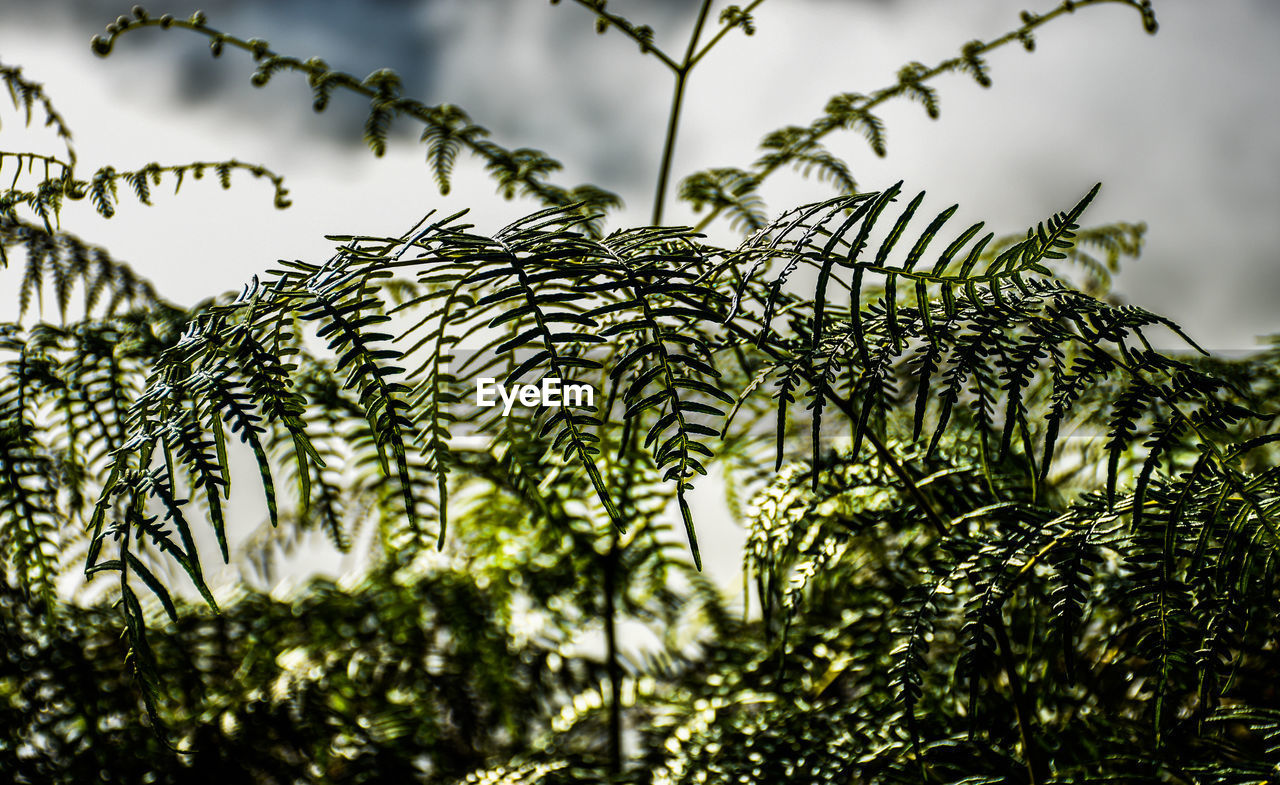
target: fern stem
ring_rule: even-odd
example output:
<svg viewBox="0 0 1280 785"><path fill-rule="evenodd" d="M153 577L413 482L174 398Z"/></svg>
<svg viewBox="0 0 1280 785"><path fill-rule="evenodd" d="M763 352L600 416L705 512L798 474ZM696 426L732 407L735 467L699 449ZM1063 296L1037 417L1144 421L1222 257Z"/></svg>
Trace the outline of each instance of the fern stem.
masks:
<svg viewBox="0 0 1280 785"><path fill-rule="evenodd" d="M641 36L633 25L619 15L609 12L605 6L597 0L575 0L578 4L591 10L599 19L607 21L610 25L638 43L645 54L651 54L656 57L673 72L678 73L681 67L675 60L661 49Z"/></svg>
<svg viewBox="0 0 1280 785"><path fill-rule="evenodd" d="M609 685L608 708L608 721L609 769L612 775L621 775L622 769L621 672L618 655L616 628L617 614L615 599L619 558L619 540L617 526L611 525L609 547L603 559L604 599L607 677Z"/></svg>
<svg viewBox="0 0 1280 785"><path fill-rule="evenodd" d="M1043 780L1043 763L1033 751L1031 732L1031 708L1022 687L1021 680L1016 668L1009 640L1001 614L997 613L992 626L999 648L1003 666L1010 685L1023 755L1029 778L1029 785L1039 785Z"/></svg>
<svg viewBox="0 0 1280 785"><path fill-rule="evenodd" d="M63 171L63 178L74 169L74 165L55 156L29 152L18 152L0 151L0 168L5 160L16 159L18 170L15 174L15 178L9 190L16 188L17 178L21 175L24 161L34 162L39 161L43 163L46 169L46 179L48 179L48 166L59 166Z"/></svg>
<svg viewBox="0 0 1280 785"><path fill-rule="evenodd" d="M686 83L695 61L695 56L699 39L711 6L711 0L703 0L698 16L691 34L683 63L675 71L676 77L655 196L651 223L656 227L662 224L664 204L679 125Z"/></svg>
<svg viewBox="0 0 1280 785"><path fill-rule="evenodd" d="M929 496L906 468L871 429L864 431L864 437L873 447L880 458L901 481L939 534L945 537L949 532L949 524L944 519ZM826 395L834 401L844 402L832 391L828 390Z"/></svg>

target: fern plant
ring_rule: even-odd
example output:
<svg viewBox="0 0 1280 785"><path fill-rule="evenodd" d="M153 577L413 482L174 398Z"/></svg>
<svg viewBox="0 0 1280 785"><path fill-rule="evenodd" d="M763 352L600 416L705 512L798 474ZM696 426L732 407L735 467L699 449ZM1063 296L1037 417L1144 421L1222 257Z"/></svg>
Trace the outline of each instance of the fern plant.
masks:
<svg viewBox="0 0 1280 785"><path fill-rule="evenodd" d="M1237 362L1207 356L1169 320L1108 295L1109 273L1142 248L1142 224L1082 225L1099 187L1064 197L1065 209L1012 236L949 224L956 206L928 216L901 183L866 189L822 141L837 130L862 134L878 156L887 152L879 105L904 97L937 117L939 77L962 72L989 87L988 52L1018 43L1030 52L1043 25L1109 2L1130 6L1153 34L1155 13L1147 0L1067 0L934 66L909 63L890 87L833 97L819 118L767 134L757 161L691 174L674 190L705 219L694 229L662 223L687 80L725 35L754 33L758 5L698 8L683 57L657 46L652 29L613 12L603 0L578 0L601 32L618 31L674 75L672 103L649 227L605 230L617 197L599 187L553 184L557 162L536 150L501 147L461 109L406 99L389 70L358 78L213 28L201 12L185 20L135 9L92 42L103 56L141 29L183 30L253 57L255 86L287 72L305 75L319 112L339 89L370 99L364 139L381 156L396 118L421 123L429 173L446 192L460 151L481 157L501 192L542 208L496 231L477 230L463 214L431 214L399 237L335 235L329 260L280 262L232 294L183 310L168 304L124 266L56 229L61 200L89 195L106 218L122 178L145 204L159 181L245 168L274 182L277 207L288 203L278 176L234 161L76 175L76 159L5 153L28 174L0 197L5 245L25 248L22 306L52 287L63 324L4 327L0 523L10 582L56 610L57 557L81 526L88 574L113 573L134 675L153 724L171 727L183 754L204 755L192 718L211 716L209 686L175 671L146 595L181 629L195 613L176 598L173 570L217 612L197 534L208 529L224 562L234 556L228 509L236 460L253 460L268 526L288 532L320 527L341 547L372 526L376 568L446 618L450 652L477 653L474 716L450 716L450 684L436 680L425 654L405 654L419 681L391 680L433 709L346 714L363 662L386 648L347 652L346 675L275 683L302 703L316 746L272 747L273 777L365 777L332 766L341 757L389 755L384 773L404 776L400 756L425 756L416 773L431 782L911 782L1260 781L1275 767L1274 585L1280 510L1274 427L1275 352ZM743 572L757 609L739 616L702 575L692 490L714 471L748 533ZM759 187L786 167L830 183L836 195L767 218ZM521 606L549 615L526 682L500 677L519 636L510 619ZM62 135L65 123L38 87L6 69L18 107L39 108ZM624 621L650 625L661 644L647 657L628 653L619 635ZM383 608L367 634L414 638L424 629ZM713 246L700 231L721 217L747 235L734 247ZM478 393L482 378L523 392L491 408ZM577 629L599 627L602 654L572 654ZM593 393L556 405L537 394L570 383ZM461 616L480 591L499 623ZM576 663L557 686L541 668L551 656ZM1188 351L1157 351L1153 332L1172 331ZM84 320L66 321L76 282L85 289ZM367 731L358 744L326 730L349 720ZM329 703L305 704L311 690L334 690Z"/></svg>

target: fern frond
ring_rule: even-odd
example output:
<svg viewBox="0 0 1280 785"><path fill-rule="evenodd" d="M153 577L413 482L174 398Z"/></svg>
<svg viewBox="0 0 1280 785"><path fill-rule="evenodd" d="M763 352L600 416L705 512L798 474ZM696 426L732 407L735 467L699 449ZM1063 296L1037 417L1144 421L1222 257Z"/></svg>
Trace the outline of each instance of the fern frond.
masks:
<svg viewBox="0 0 1280 785"><path fill-rule="evenodd" d="M730 5L720 12L720 20L726 28L741 27L745 35L750 36L756 32L753 16L750 12L736 5Z"/></svg>
<svg viewBox="0 0 1280 785"><path fill-rule="evenodd" d="M871 99L859 93L843 93L831 98L825 109L826 115L832 122L845 129L859 131L866 138L874 153L881 158L887 154L883 121L865 108Z"/></svg>
<svg viewBox="0 0 1280 785"><path fill-rule="evenodd" d="M918 62L913 62L903 67L898 73L898 91L908 99L921 103L930 119L937 119L940 113L936 90L927 84L925 80L929 72L928 67ZM966 64L970 61L966 59Z"/></svg>
<svg viewBox="0 0 1280 785"><path fill-rule="evenodd" d="M702 568L690 508L684 494L694 476L707 473L702 460L714 454L700 437L717 436L719 431L705 423L706 417L723 418L723 410L698 398L733 403L732 397L714 385L721 374L713 367L710 348L695 330L681 330L681 324L693 326L722 318L715 308L725 297L701 282L696 266L701 261L685 233L648 230L613 234L603 242L615 266L612 279L599 287L615 290L620 283L630 298L598 307L592 315L599 318L624 309L634 311L635 318L610 324L600 332L603 337L626 335L641 340L609 372L610 378L628 380L621 399L627 406L623 416L632 427L643 427L644 415L651 411L659 415L644 436L643 446L652 447L654 460L666 479L676 482L677 499L696 567Z"/></svg>
<svg viewBox="0 0 1280 785"><path fill-rule="evenodd" d="M72 134L69 127L46 93L42 84L30 80L23 76L21 68L0 63L0 81L3 81L15 108L23 110L25 124L30 127L35 106L39 105L44 115L44 126L52 128L63 143L67 156L68 168L74 168L77 159L72 143Z"/></svg>
<svg viewBox="0 0 1280 785"><path fill-rule="evenodd" d="M54 233L65 198L79 200L88 195L96 211L105 218L113 218L119 202L118 185L123 180L131 189L140 203L151 205L151 187L161 185L165 176L173 176L175 195L179 190L186 175L189 171L198 180L206 168L215 168L224 188L229 188L231 172L238 169L250 172L255 177L266 177L274 187L274 206L278 209L287 208L291 203L282 177L261 166L238 161L202 162L163 166L157 163L150 163L136 170L118 172L114 167L105 166L97 170L89 182L76 179L70 165L46 156L30 157L24 153L20 158L42 159L44 163L44 179L37 183L33 192L16 189L17 176L13 186L0 193L0 218L11 221L20 221L16 208L23 204L40 219L47 232ZM53 166L63 167L56 176L50 171ZM8 155L0 152L0 163Z"/></svg>
<svg viewBox="0 0 1280 785"><path fill-rule="evenodd" d="M851 129L862 131L878 155L883 155L884 145L881 123L870 111L890 100L902 97L922 103L931 118L938 117L937 91L929 82L946 73L969 72L984 86L990 81L983 56L1015 41L1027 48L1033 46L1033 32L1058 17L1114 0L1071 0L1044 14L1023 16L1019 27L1004 35L985 42L978 41L965 44L959 56L942 61L931 67L912 62L899 71L896 83L868 94L849 93L838 96L829 103L822 115L803 128L806 142L815 145L834 130ZM793 160L785 155L761 158L753 170L741 174L751 180L754 188ZM1156 26L1154 12L1149 2L1141 0L1120 0L1140 12L1145 31L1154 33ZM710 213L696 227L699 231L732 207L730 202L711 205ZM712 176L710 172L699 172L689 178L701 183ZM774 133L788 133L788 128Z"/></svg>
<svg viewBox="0 0 1280 785"><path fill-rule="evenodd" d="M60 316L65 321L75 284L79 284L83 291L85 315L90 315L101 302L104 294L110 296L102 310L104 316L113 315L124 305L167 307L150 282L136 274L128 265L114 259L103 249L89 245L74 235L64 232L52 232L46 227L18 220L0 219L0 248L21 247L25 253L25 268L18 294L20 314L30 307L32 297L43 298L45 281L51 278Z"/></svg>
<svg viewBox="0 0 1280 785"><path fill-rule="evenodd" d="M426 127L419 139L427 145L427 158L441 193L448 194L450 189L450 178L457 155L465 142L473 144L480 138L489 135L487 130L472 123L467 114L458 107L446 104L433 108L433 122Z"/></svg>
<svg viewBox="0 0 1280 785"><path fill-rule="evenodd" d="M30 359L14 334L3 331L0 335L0 347L6 354L16 351L19 355L6 363L5 376L0 378L0 478L0 547L6 555L4 562L4 575L51 611L54 604L60 540L58 534L64 523L63 515L59 512L53 460L46 447L40 443L33 404L38 400L32 390Z"/></svg>
<svg viewBox="0 0 1280 785"><path fill-rule="evenodd" d="M690 175L681 182L679 192L680 198L690 203L696 213L706 206L716 214L727 210L731 218L731 226L743 230L759 230L765 226L764 203L756 191L760 180L746 171L730 168L720 168Z"/></svg>
<svg viewBox="0 0 1280 785"><path fill-rule="evenodd" d="M857 186L847 165L814 140L807 128L793 126L773 132L763 139L760 146L767 152L753 164L758 168L769 168L786 164L794 166L802 175L808 177L815 169L821 179L829 180L841 194L853 194Z"/></svg>
<svg viewBox="0 0 1280 785"><path fill-rule="evenodd" d="M185 20L168 17L122 18L108 27L106 36L96 36L91 43L94 53L104 57L110 54L121 35L147 27L187 30L208 37L216 55L228 46L248 52L259 65L251 79L253 86L265 86L275 74L287 71L304 75L313 91L313 107L323 112L335 90L351 91L370 100L370 109L364 125L364 139L376 157L383 155L392 119L402 116L412 117L424 125L422 141L428 145L427 159L443 192L448 190L448 175L458 148L465 148L483 160L504 193L530 195L545 205L560 207L575 203L574 190L547 183L547 174L560 168L559 164L536 150L506 149L484 138L488 133L449 105L429 106L401 95L399 77L389 69L380 69L362 80L344 72L332 69L320 58L301 59L277 53L262 39L243 40L210 27L202 13ZM598 201L596 207L612 206L619 202L614 194Z"/></svg>
<svg viewBox="0 0 1280 785"><path fill-rule="evenodd" d="M462 782L468 785L532 785L549 781L547 777L568 768L569 763L561 761L522 763L512 762L497 767L470 773ZM557 783L564 782L560 774L549 780Z"/></svg>

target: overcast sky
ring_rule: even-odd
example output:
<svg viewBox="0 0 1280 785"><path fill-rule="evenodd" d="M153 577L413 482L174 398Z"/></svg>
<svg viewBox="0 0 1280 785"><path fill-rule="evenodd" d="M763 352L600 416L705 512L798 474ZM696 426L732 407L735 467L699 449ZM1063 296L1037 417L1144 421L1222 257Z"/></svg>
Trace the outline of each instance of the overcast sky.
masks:
<svg viewBox="0 0 1280 785"><path fill-rule="evenodd" d="M931 122L917 104L887 104L889 157L877 160L858 136L832 137L831 148L848 159L863 189L878 189L904 178L908 189L927 189L934 211L959 201L957 221L985 219L997 231L1016 231L1072 204L1098 180L1105 185L1084 223L1145 220L1151 228L1145 257L1120 277L1120 289L1130 301L1171 317L1211 349L1239 350L1280 329L1280 3L1270 0L1156 0L1161 32L1147 37L1134 10L1116 4L1084 9L1042 29L1034 55L1012 46L991 57L993 88L984 91L965 75L938 80L943 119ZM153 29L125 36L108 59L94 57L87 42L128 5L100 0L1 0L0 61L43 83L74 130L84 174L106 163L126 170L146 163L235 158L261 163L287 176L295 203L288 211L272 209L270 188L242 177L230 195L207 182L145 208L126 197L119 215L108 222L82 208L67 211L64 226L137 266L171 299L186 303L239 285L280 258L322 259L329 254L324 233L400 233L428 211L472 208L479 228L492 230L535 206L501 201L474 161L461 161L453 194L443 199L434 188L412 125L405 123L384 159L374 159L360 141L361 106L354 100L315 117L304 81L281 74L263 91L250 87L251 60L238 50L213 61L201 36ZM403 74L407 93L428 102L459 103L503 145L538 147L565 162L564 183L593 182L623 194L628 206L613 225L646 222L671 85L667 71L618 34L594 35L591 15L570 1L554 6L542 0L213 1L203 4L212 26L242 37L265 37L280 53L320 57L359 76L386 65ZM1040 0L769 0L757 13L757 36L732 35L691 79L675 177L709 166L746 166L766 131L815 118L831 94L887 87L905 62L936 63L970 39L995 37L1016 26L1019 10L1047 11L1056 4ZM614 0L610 7L657 30L659 44L681 52L695 3ZM0 149L57 151L50 134L22 129L13 110L0 107ZM819 183L782 177L768 189L771 212L829 195ZM154 6L148 11L187 16L194 8ZM679 206L668 210L669 221L697 220ZM2 297L0 318L12 314L12 297Z"/></svg>
<svg viewBox="0 0 1280 785"><path fill-rule="evenodd" d="M994 87L984 91L963 75L940 79L942 120L930 122L917 104L886 105L890 156L877 160L855 134L833 139L832 148L847 156L862 187L872 190L904 178L908 188L927 189L936 209L959 201L962 215L1011 232L1072 203L1097 180L1105 186L1086 221L1145 220L1150 226L1148 253L1120 279L1129 300L1174 318L1210 346L1247 349L1258 335L1280 331L1274 302L1280 292L1280 46L1280 4L1270 0L1161 0L1159 35L1146 36L1133 10L1117 4L1086 9L1043 28L1034 55L1009 47L992 58ZM373 159L360 143L361 105L354 99L317 118L303 81L282 74L264 91L249 86L250 60L238 51L214 61L197 35L151 30L126 36L108 60L91 55L87 40L125 7L101 0L6 0L0 7L0 60L43 82L75 130L83 166L92 167L235 157L264 164L287 176L296 205L286 212L272 210L268 189L247 179L228 195L209 185L147 209L130 205L111 221L71 212L68 227L135 264L181 302L233 287L280 257L317 258L327 253L326 232L398 232L429 210L473 207L480 228L494 228L533 205L500 201L472 161L459 166L458 187L447 200L436 193L409 123L384 159ZM594 182L623 194L629 207L616 221L641 224L647 217L670 87L670 74L617 33L596 37L584 9L532 0L391 0L330 2L218 0L204 4L212 26L246 37L263 36L284 54L317 55L360 76L386 64L402 72L407 92L429 102L457 102L506 145L541 147L567 164L563 183ZM897 68L911 59L934 64L972 38L989 38L1011 29L1021 8L1053 7L1033 0L958 3L941 0L772 0L759 9L757 36L733 35L692 78L676 166L677 177L704 166L746 164L765 131L814 118L831 94L888 86ZM669 50L680 51L694 3L615 0L611 7L653 27ZM791 178L769 188L771 211L827 195L823 185ZM22 131L6 109L0 139L4 149L29 149L38 134ZM679 206L669 220L696 220ZM190 8L149 8L185 16Z"/></svg>

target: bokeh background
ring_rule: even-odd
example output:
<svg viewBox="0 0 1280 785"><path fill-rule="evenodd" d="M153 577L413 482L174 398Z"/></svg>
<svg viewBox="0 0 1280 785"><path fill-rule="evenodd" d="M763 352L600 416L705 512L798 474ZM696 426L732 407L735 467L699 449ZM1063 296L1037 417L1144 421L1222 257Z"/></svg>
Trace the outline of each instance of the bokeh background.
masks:
<svg viewBox="0 0 1280 785"><path fill-rule="evenodd" d="M957 222L982 219L998 232L1015 232L1071 204L1098 180L1105 184L1084 222L1145 221L1149 227L1146 252L1117 278L1117 292L1131 302L1171 317L1211 351L1244 352L1280 326L1280 12L1276 0L1157 0L1160 33L1148 37L1133 10L1118 4L1087 9L1043 28L1033 55L1011 46L991 56L993 87L985 91L965 75L940 78L941 120L930 121L919 105L897 100L883 107L889 156L878 159L856 134L832 137L830 147L848 160L861 187L876 190L899 179L930 194L924 212L960 202ZM325 233L399 234L429 211L469 209L480 230L494 230L535 205L501 200L475 161L460 158L453 193L443 198L435 188L411 123L401 124L386 156L376 160L360 141L364 106L356 97L337 95L329 112L315 116L304 80L282 73L263 90L250 87L251 60L235 49L214 61L202 36L151 29L124 36L109 59L94 57L87 42L129 4L100 0L1 0L0 61L41 82L71 125L83 169L232 158L259 163L285 175L295 205L274 211L269 187L244 176L228 194L211 182L189 183L178 198L157 193L151 208L124 197L119 214L108 222L78 203L64 213L64 226L134 265L173 301L189 303L239 285L280 258L323 259L330 251ZM627 204L612 226L647 222L671 88L671 74L618 33L596 36L591 14L574 4L527 0L211 0L203 4L211 26L242 37L263 37L280 53L320 57L359 76L384 66L401 73L408 96L461 105L505 147L539 147L566 164L561 183L591 182L621 193ZM893 83L898 68L915 59L928 65L954 55L966 40L994 37L1016 27L1019 10L1047 11L1056 4L1040 0L823 0L771 0L756 11L757 35L732 34L692 76L675 165L675 179L709 166L744 166L756 157L759 138L784 124L807 124L835 92L868 92ZM696 2L615 0L609 8L655 29L658 44L682 52ZM765 189L771 213L829 195L824 184L784 175ZM60 150L51 132L23 128L6 109L0 149ZM711 568L737 575L738 551L726 547L711 554ZM698 219L683 205L668 205L667 221L691 224ZM195 7L148 5L148 12L186 17ZM14 297L0 297L0 318L13 318ZM713 240L735 242L727 227L715 226ZM11 271L0 282L6 292L16 283Z"/></svg>

